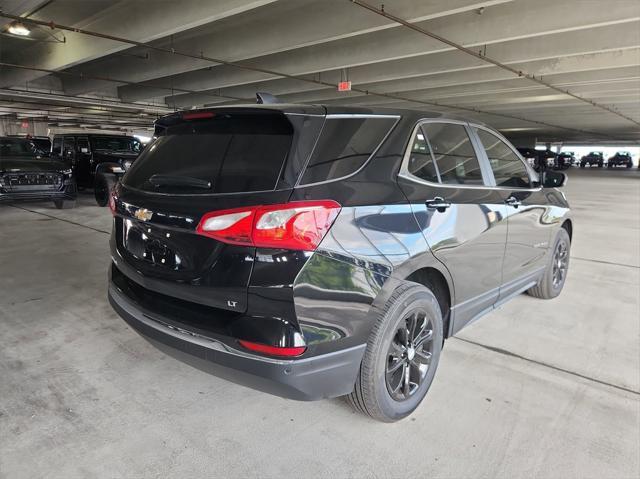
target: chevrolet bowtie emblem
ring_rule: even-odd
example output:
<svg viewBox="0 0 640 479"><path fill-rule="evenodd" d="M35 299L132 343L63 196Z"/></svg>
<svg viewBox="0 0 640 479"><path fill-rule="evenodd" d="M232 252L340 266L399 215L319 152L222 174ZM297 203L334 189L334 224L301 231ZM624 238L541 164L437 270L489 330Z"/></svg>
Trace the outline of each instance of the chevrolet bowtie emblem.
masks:
<svg viewBox="0 0 640 479"><path fill-rule="evenodd" d="M153 212L145 208L139 208L134 214L135 218L141 221L147 221L151 219L153 215Z"/></svg>

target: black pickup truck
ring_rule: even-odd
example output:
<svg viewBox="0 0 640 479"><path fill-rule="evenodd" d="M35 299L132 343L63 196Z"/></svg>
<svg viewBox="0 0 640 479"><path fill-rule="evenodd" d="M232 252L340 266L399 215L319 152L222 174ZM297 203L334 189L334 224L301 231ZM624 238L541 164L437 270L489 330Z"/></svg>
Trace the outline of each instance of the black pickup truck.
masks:
<svg viewBox="0 0 640 479"><path fill-rule="evenodd" d="M143 149L142 143L136 138L131 136L100 134L62 134L54 136L52 151L52 158L59 159L71 165L74 171L79 189L93 188L98 206L106 206L109 198L109 192L118 180L135 160Z"/></svg>
<svg viewBox="0 0 640 479"><path fill-rule="evenodd" d="M7 137L0 137L0 203L12 203L18 201L32 200L37 201L51 200L57 208L66 208L75 206L76 188L72 170L69 166L42 155L40 150L32 141L25 138Z"/></svg>

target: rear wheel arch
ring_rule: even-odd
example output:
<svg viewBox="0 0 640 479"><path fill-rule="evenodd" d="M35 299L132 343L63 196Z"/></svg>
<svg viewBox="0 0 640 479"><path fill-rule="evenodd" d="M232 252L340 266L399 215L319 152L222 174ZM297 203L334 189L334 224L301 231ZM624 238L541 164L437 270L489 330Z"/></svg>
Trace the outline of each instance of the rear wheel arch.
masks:
<svg viewBox="0 0 640 479"><path fill-rule="evenodd" d="M451 316L452 294L447 280L443 273L437 269L432 267L426 267L415 271L405 279L408 281L418 283L428 288L436 296L441 310L444 325L444 338L448 337Z"/></svg>
<svg viewBox="0 0 640 479"><path fill-rule="evenodd" d="M572 241L572 239L573 227L572 222L569 218L562 223L561 227L566 230L569 236L570 241Z"/></svg>

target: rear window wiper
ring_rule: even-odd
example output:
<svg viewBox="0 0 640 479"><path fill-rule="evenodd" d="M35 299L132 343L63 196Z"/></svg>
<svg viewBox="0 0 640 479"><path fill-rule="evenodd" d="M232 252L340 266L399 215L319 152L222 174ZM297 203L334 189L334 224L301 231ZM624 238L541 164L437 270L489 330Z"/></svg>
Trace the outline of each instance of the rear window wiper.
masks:
<svg viewBox="0 0 640 479"><path fill-rule="evenodd" d="M206 180L193 177L155 174L150 177L148 181L156 187L165 186L181 186L205 189L212 189L212 182Z"/></svg>

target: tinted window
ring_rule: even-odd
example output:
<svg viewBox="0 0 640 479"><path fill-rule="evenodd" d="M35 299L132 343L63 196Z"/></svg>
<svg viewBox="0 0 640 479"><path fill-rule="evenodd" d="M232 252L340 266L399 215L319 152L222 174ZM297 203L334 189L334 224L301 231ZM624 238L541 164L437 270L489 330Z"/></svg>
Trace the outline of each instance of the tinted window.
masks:
<svg viewBox="0 0 640 479"><path fill-rule="evenodd" d="M432 182L439 182L439 178L425 134L420 127L413 141L408 167L409 172L415 176L424 180Z"/></svg>
<svg viewBox="0 0 640 479"><path fill-rule="evenodd" d="M396 122L396 118L331 118L327 119L308 165L302 178L301 184L308 184L335 179L349 175L358 170L376 150Z"/></svg>
<svg viewBox="0 0 640 479"><path fill-rule="evenodd" d="M502 140L493 134L485 130L479 129L475 129L485 149L492 168L497 186L501 186L522 187L527 188L531 185L528 172L524 164L509 146Z"/></svg>
<svg viewBox="0 0 640 479"><path fill-rule="evenodd" d="M89 154L90 152L89 142L88 139L84 138L78 138L77 143L77 152L83 154Z"/></svg>
<svg viewBox="0 0 640 479"><path fill-rule="evenodd" d="M426 136L442 182L446 184L464 184L483 185L483 180L479 163L465 128L463 125L442 123L426 123L422 126L422 130Z"/></svg>
<svg viewBox="0 0 640 479"><path fill-rule="evenodd" d="M29 140L14 138L0 138L0 158L5 157L19 156L26 157L36 157L38 153L34 144Z"/></svg>
<svg viewBox="0 0 640 479"><path fill-rule="evenodd" d="M75 145L75 142L73 137L65 137L63 143L63 156L66 157L73 157Z"/></svg>
<svg viewBox="0 0 640 479"><path fill-rule="evenodd" d="M61 155L62 139L61 137L55 137L53 143L53 147L52 151L54 154Z"/></svg>
<svg viewBox="0 0 640 479"><path fill-rule="evenodd" d="M31 140L40 151L44 153L49 153L51 150L51 141L47 138L32 138Z"/></svg>
<svg viewBox="0 0 640 479"><path fill-rule="evenodd" d="M244 115L218 115L210 120L185 122L167 128L164 133L146 148L124 177L125 185L144 190L166 193L187 193L192 194L223 193L268 190L274 190L291 145L293 131L291 125L283 114Z"/></svg>
<svg viewBox="0 0 640 479"><path fill-rule="evenodd" d="M137 139L129 137L95 137L95 136L90 139L94 150L119 151L139 153L141 150L141 144Z"/></svg>

